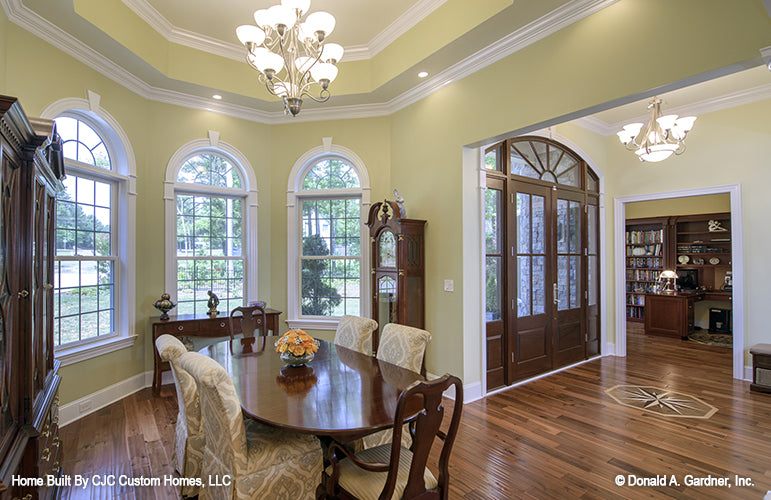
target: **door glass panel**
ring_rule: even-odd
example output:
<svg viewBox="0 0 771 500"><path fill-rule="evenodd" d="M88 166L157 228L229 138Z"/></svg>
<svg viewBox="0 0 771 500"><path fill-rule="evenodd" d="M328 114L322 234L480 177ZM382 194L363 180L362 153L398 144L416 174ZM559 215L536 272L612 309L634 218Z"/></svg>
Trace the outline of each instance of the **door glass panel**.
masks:
<svg viewBox="0 0 771 500"><path fill-rule="evenodd" d="M589 205L588 209L587 226L587 236L588 234L587 248L588 254L597 254L597 213L598 207L594 205Z"/></svg>
<svg viewBox="0 0 771 500"><path fill-rule="evenodd" d="M546 259L542 255L541 257L535 256L533 260L533 314L544 314L546 310L546 283L545 279L546 275Z"/></svg>
<svg viewBox="0 0 771 500"><path fill-rule="evenodd" d="M571 254L580 254L580 237L581 233L580 226L580 203L575 201L570 201L569 206L569 218L570 216L569 225L570 234L569 239L569 250Z"/></svg>
<svg viewBox="0 0 771 500"><path fill-rule="evenodd" d="M562 311L569 309L569 298L568 294L569 284L569 256L560 255L557 260L557 270L558 286L557 288L558 294L557 298L558 310Z"/></svg>
<svg viewBox="0 0 771 500"><path fill-rule="evenodd" d="M502 316L501 306L502 298L502 257L496 256L488 256L486 259L486 322L500 320Z"/></svg>
<svg viewBox="0 0 771 500"><path fill-rule="evenodd" d="M570 263L569 277L570 283L569 287L570 295L570 308L576 308L580 307L580 272L580 256L570 256Z"/></svg>
<svg viewBox="0 0 771 500"><path fill-rule="evenodd" d="M568 200L559 199L557 203L557 253L564 254L568 253L569 245L568 246L569 232L568 209Z"/></svg>
<svg viewBox="0 0 771 500"><path fill-rule="evenodd" d="M531 219L531 195L527 194L517 193L517 248L518 253L529 253L531 248L530 241Z"/></svg>
<svg viewBox="0 0 771 500"><path fill-rule="evenodd" d="M379 238L379 261L381 267L387 267L396 268L396 241L392 232L388 231L384 231Z"/></svg>
<svg viewBox="0 0 771 500"><path fill-rule="evenodd" d="M517 298L517 313L518 317L530 316L531 312L531 269L530 265L531 261L531 257L527 256L517 256L518 267Z"/></svg>
<svg viewBox="0 0 771 500"><path fill-rule="evenodd" d="M537 158L538 163L533 162L542 170L544 170L548 167L547 154L547 143L531 141L530 146Z"/></svg>
<svg viewBox="0 0 771 500"><path fill-rule="evenodd" d="M532 227L533 240L532 251L535 254L545 254L545 239L546 229L545 198L542 196L535 196L534 194L532 201L533 222Z"/></svg>
<svg viewBox="0 0 771 500"><path fill-rule="evenodd" d="M502 191L488 188L485 192L485 231L486 253L492 253L497 254L501 253L502 242L501 237L502 233L501 220L501 205Z"/></svg>
<svg viewBox="0 0 771 500"><path fill-rule="evenodd" d="M558 176L558 181L560 184L567 185L575 187L580 187L579 173L580 169L576 166Z"/></svg>
<svg viewBox="0 0 771 500"><path fill-rule="evenodd" d="M487 170L500 171L499 163L498 158L498 152L500 148L497 148L485 154L484 159L484 168Z"/></svg>
<svg viewBox="0 0 771 500"><path fill-rule="evenodd" d="M587 260L588 270L588 281L587 285L588 293L588 306L596 305L598 301L598 289L597 260L597 256L590 255Z"/></svg>

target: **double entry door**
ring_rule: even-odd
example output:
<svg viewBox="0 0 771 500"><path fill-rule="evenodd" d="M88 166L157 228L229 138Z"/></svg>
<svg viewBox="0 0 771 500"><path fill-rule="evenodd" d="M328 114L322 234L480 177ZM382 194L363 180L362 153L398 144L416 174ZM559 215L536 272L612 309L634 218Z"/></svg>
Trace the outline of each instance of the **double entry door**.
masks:
<svg viewBox="0 0 771 500"><path fill-rule="evenodd" d="M507 384L583 360L599 353L598 262L597 230L598 202L581 191L525 182L509 181L504 242L507 248L503 290L510 299L502 311L499 325L488 323L488 390L502 383ZM490 336L497 331L501 337L500 352L491 351ZM496 356L500 357L501 367L496 376L491 373L491 362L495 363Z"/></svg>

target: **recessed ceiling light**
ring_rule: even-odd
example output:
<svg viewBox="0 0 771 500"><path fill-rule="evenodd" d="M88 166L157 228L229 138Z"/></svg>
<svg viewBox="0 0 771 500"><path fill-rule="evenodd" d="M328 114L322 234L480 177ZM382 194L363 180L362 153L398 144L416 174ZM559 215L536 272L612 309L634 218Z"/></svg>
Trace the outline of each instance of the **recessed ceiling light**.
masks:
<svg viewBox="0 0 771 500"><path fill-rule="evenodd" d="M422 71L418 73L418 77L420 78L424 78L428 76L428 72L424 71Z"/></svg>
<svg viewBox="0 0 771 500"><path fill-rule="evenodd" d="M214 94L213 96L212 94L212 98L217 100L221 100L222 98L222 96L218 94Z"/></svg>

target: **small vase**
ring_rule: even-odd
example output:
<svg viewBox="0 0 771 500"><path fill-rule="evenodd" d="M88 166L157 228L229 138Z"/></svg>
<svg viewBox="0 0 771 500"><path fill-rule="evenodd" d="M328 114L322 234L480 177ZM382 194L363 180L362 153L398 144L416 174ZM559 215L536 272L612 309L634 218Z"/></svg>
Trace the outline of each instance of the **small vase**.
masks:
<svg viewBox="0 0 771 500"><path fill-rule="evenodd" d="M304 354L306 355L297 356L288 351L283 351L285 352L280 353L280 359L288 366L302 366L312 361L315 355L313 352Z"/></svg>

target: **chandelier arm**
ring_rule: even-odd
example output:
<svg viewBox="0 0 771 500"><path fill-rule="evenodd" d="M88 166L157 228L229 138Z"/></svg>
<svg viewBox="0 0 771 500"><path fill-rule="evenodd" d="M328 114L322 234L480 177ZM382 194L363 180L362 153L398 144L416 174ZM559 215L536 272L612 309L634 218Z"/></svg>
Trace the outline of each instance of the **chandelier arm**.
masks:
<svg viewBox="0 0 771 500"><path fill-rule="evenodd" d="M331 93L326 89L322 89L322 90L319 94L318 98L309 93L305 92L304 91L303 96L306 96L316 102L322 103L327 101L331 95Z"/></svg>

